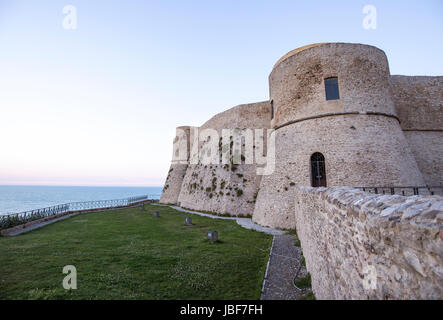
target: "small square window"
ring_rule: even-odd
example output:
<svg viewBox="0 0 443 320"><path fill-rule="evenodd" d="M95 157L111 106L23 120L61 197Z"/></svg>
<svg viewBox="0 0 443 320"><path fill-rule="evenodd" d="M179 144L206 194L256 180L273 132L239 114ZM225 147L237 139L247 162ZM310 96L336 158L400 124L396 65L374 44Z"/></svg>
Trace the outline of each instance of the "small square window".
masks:
<svg viewBox="0 0 443 320"><path fill-rule="evenodd" d="M336 77L330 77L332 78L327 78L324 80L325 84L326 96L326 100L335 100L340 99L339 92L338 82L338 78Z"/></svg>

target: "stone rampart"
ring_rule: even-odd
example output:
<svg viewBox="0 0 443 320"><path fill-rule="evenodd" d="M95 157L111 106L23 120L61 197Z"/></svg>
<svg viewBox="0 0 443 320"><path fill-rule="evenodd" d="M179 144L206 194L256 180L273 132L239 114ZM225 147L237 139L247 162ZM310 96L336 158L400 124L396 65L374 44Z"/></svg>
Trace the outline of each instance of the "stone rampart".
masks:
<svg viewBox="0 0 443 320"><path fill-rule="evenodd" d="M440 153L443 149L443 131L442 127L443 119L443 77L415 76L403 76L395 75L390 78L391 95L395 104L397 114L400 119L402 129L425 181L427 185L437 186L442 184L443 160Z"/></svg>
<svg viewBox="0 0 443 320"><path fill-rule="evenodd" d="M182 207L190 209L237 216L251 216L253 212L261 178L256 172L257 167L255 163L247 165L242 157L239 165L232 162L222 165L221 160L217 163L203 164L205 163L190 164L186 171L181 188L180 194L177 201ZM269 128L270 113L269 102L261 102L237 106L215 116L198 129L201 135L207 129L216 131L220 139L222 139L224 129L253 129L265 129ZM209 138L205 141L199 141L199 153L208 148L214 142ZM222 154L222 140L218 140L216 144L218 151ZM241 149L244 155L245 141L242 141Z"/></svg>
<svg viewBox="0 0 443 320"><path fill-rule="evenodd" d="M412 197L375 195L346 187L316 188L296 186L295 191L295 222L306 262L307 269L311 274L313 291L318 299L443 299L443 198L438 196L427 197L417 196Z"/></svg>

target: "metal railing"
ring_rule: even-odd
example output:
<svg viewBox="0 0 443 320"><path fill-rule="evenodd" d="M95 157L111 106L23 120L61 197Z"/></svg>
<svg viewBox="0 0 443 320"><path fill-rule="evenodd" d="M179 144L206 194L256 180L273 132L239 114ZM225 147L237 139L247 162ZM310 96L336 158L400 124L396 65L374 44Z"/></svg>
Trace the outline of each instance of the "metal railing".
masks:
<svg viewBox="0 0 443 320"><path fill-rule="evenodd" d="M403 186L405 187L399 186L392 187L358 187L356 188L369 193L375 194L396 195L408 196L421 195L427 196L432 195L438 195L443 196L443 186Z"/></svg>
<svg viewBox="0 0 443 320"><path fill-rule="evenodd" d="M129 206L132 204L143 201L149 200L148 194L143 196L131 197L130 198L109 200L90 201L82 202L76 202L59 205L17 213L4 215L0 215L0 230L3 230L33 221L44 218L66 213L80 211L110 208Z"/></svg>
<svg viewBox="0 0 443 320"><path fill-rule="evenodd" d="M162 194L160 193L151 193L148 195L150 200L160 200Z"/></svg>

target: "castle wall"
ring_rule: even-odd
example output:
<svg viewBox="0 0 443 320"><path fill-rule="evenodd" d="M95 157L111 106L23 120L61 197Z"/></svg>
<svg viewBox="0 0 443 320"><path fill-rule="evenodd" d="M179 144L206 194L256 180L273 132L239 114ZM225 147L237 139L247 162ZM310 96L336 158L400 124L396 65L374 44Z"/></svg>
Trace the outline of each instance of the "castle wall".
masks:
<svg viewBox="0 0 443 320"><path fill-rule="evenodd" d="M293 214L294 207L293 194L296 185L311 186L310 156L316 152L321 152L325 157L326 177L328 186L388 186L392 185L401 186L415 185L416 182L423 183L423 181L412 154L403 150L407 142L396 119L377 115L340 115L299 122L282 128L276 131L276 168L274 174L267 176L263 176L255 210L253 220L259 224L287 229L292 229L296 226Z"/></svg>
<svg viewBox="0 0 443 320"><path fill-rule="evenodd" d="M296 187L295 192L295 217L298 233L306 262L306 266L311 275L312 287L317 299L443 299L443 272L441 268L443 264L443 198L437 196L431 197L416 196L412 197L373 195L350 188L322 188Z"/></svg>
<svg viewBox="0 0 443 320"><path fill-rule="evenodd" d="M275 113L274 123L276 131L276 168L273 174L262 178L261 184L253 217L254 222L270 226L291 229L296 225L293 216L293 185L311 185L310 158L313 153L320 152L325 156L326 166L326 178L328 186L365 186L422 185L424 181L404 135L401 129L389 91L389 66L384 52L374 47L356 44L344 44L338 43L315 46L288 56L275 66L269 78L270 84L271 99L274 103ZM324 79L329 77L338 77L340 96L339 100L326 101Z"/></svg>
<svg viewBox="0 0 443 320"><path fill-rule="evenodd" d="M162 193L161 197L159 202L163 204L176 204L181 190L182 183L186 173L188 166L187 161L189 160L190 140L190 126L183 126L176 129L176 137L174 138L173 149L173 157L172 161L164 187ZM181 149L186 151L182 154L180 154L180 147L186 147Z"/></svg>
<svg viewBox="0 0 443 320"><path fill-rule="evenodd" d="M170 167L163 191L159 202L163 204L177 204L179 195L181 191L181 186L187 170L188 165L178 164L172 164Z"/></svg>
<svg viewBox="0 0 443 320"><path fill-rule="evenodd" d="M443 186L443 131L405 131L404 134L415 158L419 168L423 176L425 183L430 186Z"/></svg>
<svg viewBox="0 0 443 320"><path fill-rule="evenodd" d="M432 130L441 131L443 120L443 77L413 76L404 76L394 75L390 77L391 93L397 114L401 122L401 126L403 130Z"/></svg>
<svg viewBox="0 0 443 320"><path fill-rule="evenodd" d="M274 101L275 114L274 127L281 126L288 122L309 117L332 113L355 112L377 112L396 115L394 105L390 97L389 86L390 76L388 62L386 56L382 50L371 46L357 44L331 43L309 48L288 57L275 66L269 77L270 93L270 100ZM330 77L338 77L340 96L339 100L326 100L324 84L324 79Z"/></svg>
<svg viewBox="0 0 443 320"><path fill-rule="evenodd" d="M182 207L197 210L239 216L252 215L261 178L256 173L256 164L246 164L242 163L238 165L228 164L190 164L184 177L178 201ZM206 129L213 129L217 131L221 139L223 129L245 129L268 128L270 116L269 101L245 105L240 105L215 116L198 129L201 133ZM199 150L206 148L211 141L206 142L202 141L199 146ZM221 153L221 140L218 148Z"/></svg>
<svg viewBox="0 0 443 320"><path fill-rule="evenodd" d="M391 92L397 113L400 119L402 128L417 162L418 166L424 177L426 184L433 186L443 185L443 132L442 128L443 118L443 77L405 76L391 76L390 82L391 86Z"/></svg>
<svg viewBox="0 0 443 320"><path fill-rule="evenodd" d="M443 93L441 89L443 77L419 77L391 76L386 55L382 50L368 45L339 43L312 44L292 51L281 58L274 67L269 77L270 91L270 101L237 106L214 116L198 130L215 129L221 137L222 129L275 128L275 170L271 175L257 176L257 164L183 164L177 161L172 164L161 199L161 203L178 203L185 208L231 215L253 215L253 220L262 225L290 229L295 228L294 204L294 193L297 185L311 186L310 156L318 151L325 156L327 186L407 186L442 185L443 167L443 135L441 125L443 118ZM340 99L326 101L324 78L338 77ZM200 141L199 151L206 150L213 141ZM187 148L192 140L189 127L185 127ZM270 113L271 100L274 107L274 119Z"/></svg>

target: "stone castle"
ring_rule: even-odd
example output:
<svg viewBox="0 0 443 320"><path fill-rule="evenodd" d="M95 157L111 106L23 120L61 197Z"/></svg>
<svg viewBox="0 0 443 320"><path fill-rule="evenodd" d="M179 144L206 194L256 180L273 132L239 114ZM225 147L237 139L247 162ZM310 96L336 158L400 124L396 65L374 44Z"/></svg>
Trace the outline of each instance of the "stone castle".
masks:
<svg viewBox="0 0 443 320"><path fill-rule="evenodd" d="M443 173L443 92L442 87L443 77L394 76L390 74L387 58L384 52L376 47L359 44L335 43L323 43L306 46L287 53L275 64L269 77L270 97L268 101L237 106L215 116L205 123L200 129L211 128L216 130L241 128L271 128L275 130L275 170L272 175L256 176L256 165L242 164L235 167L235 171L223 165L205 165L172 164L161 199L161 203L178 204L186 208L236 216L252 215L254 221L263 225L288 229L295 228L293 192L294 186L350 186L354 187L377 186L441 186ZM188 145L190 141L190 127L179 127L186 132Z"/></svg>
<svg viewBox="0 0 443 320"><path fill-rule="evenodd" d="M269 144L258 150L269 158L272 149L274 168L270 174L257 175L258 163L203 164L190 161L192 149L204 152L209 139L196 143L192 127L179 127L174 142L173 159L177 159L178 145L185 145L187 152L172 163L160 201L165 204L177 204L184 208L234 216L252 216L253 221L261 225L285 229L297 229L308 269L312 276L312 288L318 299L443 299L443 197L433 194L408 196L365 192L365 187L394 190L410 187L428 189L431 185L441 191L443 172L443 77L391 75L385 52L373 46L343 43L321 43L303 47L287 53L275 64L269 77L270 101L240 105L216 115L197 129L212 129L221 135L224 129L272 129L275 145ZM255 140L254 148L257 154L258 145Z"/></svg>

